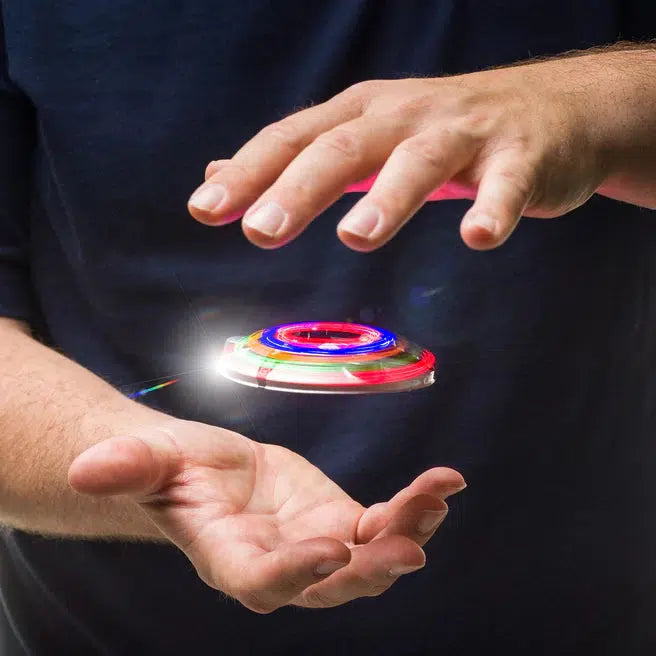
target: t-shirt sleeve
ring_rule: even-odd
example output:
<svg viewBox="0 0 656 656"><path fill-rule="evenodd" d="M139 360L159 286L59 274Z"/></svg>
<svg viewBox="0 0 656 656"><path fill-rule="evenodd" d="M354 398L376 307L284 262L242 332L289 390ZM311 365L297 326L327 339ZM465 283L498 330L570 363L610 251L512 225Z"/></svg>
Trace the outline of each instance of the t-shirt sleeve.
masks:
<svg viewBox="0 0 656 656"><path fill-rule="evenodd" d="M0 17L0 316L16 318L30 321L33 309L33 295L30 280L30 269L28 257L29 245L29 227L28 214L32 155L35 143L35 112L30 102L10 79L6 52L4 27Z"/></svg>

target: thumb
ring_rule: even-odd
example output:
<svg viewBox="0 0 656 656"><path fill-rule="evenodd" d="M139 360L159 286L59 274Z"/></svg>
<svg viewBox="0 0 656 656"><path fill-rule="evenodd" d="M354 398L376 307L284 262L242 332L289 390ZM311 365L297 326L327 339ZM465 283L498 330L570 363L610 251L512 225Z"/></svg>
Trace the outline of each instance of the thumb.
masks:
<svg viewBox="0 0 656 656"><path fill-rule="evenodd" d="M69 468L68 477L70 487L83 494L102 496L121 495L135 495L141 497L146 497L159 491L169 479L177 473L181 459L173 442L164 440L153 443L134 437L115 437L101 442L86 450L75 459Z"/></svg>

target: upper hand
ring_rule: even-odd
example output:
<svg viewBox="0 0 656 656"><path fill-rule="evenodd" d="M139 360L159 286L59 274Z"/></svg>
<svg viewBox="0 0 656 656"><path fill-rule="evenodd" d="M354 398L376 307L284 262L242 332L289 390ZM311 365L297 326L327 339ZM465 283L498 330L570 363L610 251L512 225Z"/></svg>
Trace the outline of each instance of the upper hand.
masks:
<svg viewBox="0 0 656 656"><path fill-rule="evenodd" d="M167 424L138 432L136 436L111 438L85 451L72 463L68 477L74 490L93 495L129 495L150 517L164 535L187 555L206 584L224 591L255 612L268 612L287 604L316 607L337 606L358 597L381 594L403 574L422 568L426 559L421 546L430 538L447 513L445 497L465 487L460 474L447 468L430 469L385 503L364 508L301 456L281 447L256 443L236 433L198 423L174 420Z"/></svg>
<svg viewBox="0 0 656 656"><path fill-rule="evenodd" d="M244 214L243 229L249 240L264 248L277 248L295 237L352 185L379 172L372 187L339 224L338 237L353 250L371 251L390 240L437 188L433 198L475 198L461 225L462 238L471 248L484 249L500 245L511 233L522 216L555 217L584 204L604 180L604 166L586 128L590 101L580 89L588 83L585 62L577 67L575 60L564 60L444 78L373 81L357 84L326 102L293 114L263 129L229 160L211 162L206 171L206 181L192 197L188 209L197 220L214 226L232 221ZM572 89L572 70L583 71L583 83Z"/></svg>

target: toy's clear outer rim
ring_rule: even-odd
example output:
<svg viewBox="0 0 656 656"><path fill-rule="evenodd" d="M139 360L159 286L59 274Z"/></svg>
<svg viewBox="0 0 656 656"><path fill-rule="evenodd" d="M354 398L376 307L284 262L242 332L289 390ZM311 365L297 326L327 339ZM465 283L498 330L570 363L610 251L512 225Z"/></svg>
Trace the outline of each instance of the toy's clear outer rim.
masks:
<svg viewBox="0 0 656 656"><path fill-rule="evenodd" d="M383 383L355 385L331 385L321 386L315 383L311 385L287 382L284 383L262 379L255 379L249 376L244 376L222 366L218 368L224 378L250 387L276 391L315 394L369 394L413 391L431 386L435 381L435 371L431 370L420 377L389 383Z"/></svg>

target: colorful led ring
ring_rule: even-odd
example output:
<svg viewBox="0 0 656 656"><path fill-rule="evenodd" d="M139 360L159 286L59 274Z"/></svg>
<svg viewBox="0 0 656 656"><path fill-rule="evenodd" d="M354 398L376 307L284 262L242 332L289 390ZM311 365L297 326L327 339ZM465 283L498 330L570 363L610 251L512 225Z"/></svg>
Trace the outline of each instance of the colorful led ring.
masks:
<svg viewBox="0 0 656 656"><path fill-rule="evenodd" d="M219 370L226 378L247 385L285 391L320 393L369 393L414 390L431 385L435 378L435 359L433 354L385 330L360 324L332 322L303 322L276 326L262 330L245 337L232 337L227 340L219 365Z"/></svg>

